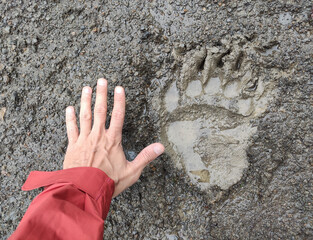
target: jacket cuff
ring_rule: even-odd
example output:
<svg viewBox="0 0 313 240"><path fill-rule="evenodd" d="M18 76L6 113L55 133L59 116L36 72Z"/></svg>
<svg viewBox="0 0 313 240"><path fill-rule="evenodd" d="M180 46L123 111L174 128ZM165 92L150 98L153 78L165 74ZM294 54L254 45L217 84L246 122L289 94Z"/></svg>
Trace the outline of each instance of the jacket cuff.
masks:
<svg viewBox="0 0 313 240"><path fill-rule="evenodd" d="M112 197L114 192L115 185L113 180L108 177L103 171L97 168L89 167L78 167L50 172L36 171L32 171L29 175L26 181L22 187L22 191L27 191L35 189L41 187L46 187L53 184L58 183L70 183L74 185L79 189L88 194L96 200L105 193L106 196Z"/></svg>

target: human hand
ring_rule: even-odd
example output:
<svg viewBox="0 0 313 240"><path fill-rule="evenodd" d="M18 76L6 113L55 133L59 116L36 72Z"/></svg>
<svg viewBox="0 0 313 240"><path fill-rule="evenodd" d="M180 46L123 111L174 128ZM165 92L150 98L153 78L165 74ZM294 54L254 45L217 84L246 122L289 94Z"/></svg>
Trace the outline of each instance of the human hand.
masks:
<svg viewBox="0 0 313 240"><path fill-rule="evenodd" d="M66 107L66 123L68 139L68 146L63 165L63 169L78 167L95 167L105 172L115 183L115 189L113 197L115 197L138 180L144 167L164 152L164 146L160 143L154 143L143 149L132 162L127 161L122 146L122 131L125 113L125 96L124 89L119 86L115 88L114 99L114 105L109 129L105 129L106 116L107 110L107 81L104 79L99 79L97 84L95 108L94 109L94 122L92 127L92 116L91 105L92 89L88 86L83 88L81 100L80 115L80 134L77 125L75 113L73 106Z"/></svg>

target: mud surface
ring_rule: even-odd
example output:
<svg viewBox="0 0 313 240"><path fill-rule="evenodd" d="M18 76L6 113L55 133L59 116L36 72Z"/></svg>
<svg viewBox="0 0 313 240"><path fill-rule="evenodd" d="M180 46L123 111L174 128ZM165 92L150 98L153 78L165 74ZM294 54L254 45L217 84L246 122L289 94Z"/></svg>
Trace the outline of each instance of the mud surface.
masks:
<svg viewBox="0 0 313 240"><path fill-rule="evenodd" d="M313 239L312 205L313 113L313 79L312 4L311 0L295 1L130 1L13 1L2 0L0 4L0 111L1 215L0 236L4 240L14 231L31 201L39 191L22 192L20 188L31 170L60 170L67 144L65 132L64 111L67 105L74 105L78 111L81 88L85 85L95 87L97 78L105 76L110 82L110 94L116 85L124 85L127 96L127 113L124 129L124 146L127 158L131 161L146 144L156 141L164 141L168 153L147 167L139 182L114 200L105 227L105 239Z"/></svg>
<svg viewBox="0 0 313 240"><path fill-rule="evenodd" d="M161 106L162 141L172 146L172 158L177 160L181 159L180 163L194 183L200 182L199 187L207 189L213 186L217 186L224 190L236 183L241 179L243 172L248 166L246 151L249 144L249 139L256 131L256 127L252 127L251 120L255 119L265 111L269 102L276 96L275 83L278 78L287 73L273 67L268 67L268 71L263 71L262 59L279 51L275 42L261 45L254 36L248 37L237 35L230 39L224 38L218 46L210 47L203 47L199 50L192 51L182 54L174 49L173 54L178 65L182 62L181 70L174 75L172 84L166 92L163 101L160 105L165 105L165 113ZM185 121L192 117L193 121ZM166 119L170 114L170 120ZM168 126L164 123L168 122Z"/></svg>

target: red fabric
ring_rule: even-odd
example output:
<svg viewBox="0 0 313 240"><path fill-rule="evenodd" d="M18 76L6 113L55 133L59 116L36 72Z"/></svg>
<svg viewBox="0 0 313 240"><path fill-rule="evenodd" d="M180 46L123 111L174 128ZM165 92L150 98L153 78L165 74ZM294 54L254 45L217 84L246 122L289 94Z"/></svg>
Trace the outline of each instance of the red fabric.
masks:
<svg viewBox="0 0 313 240"><path fill-rule="evenodd" d="M44 240L55 239L103 239L104 221L108 213L114 189L114 181L107 176L104 172L99 169L90 167L81 167L51 172L32 171L21 189L26 191L41 187L45 187L44 191L33 200L16 230L8 240L19 239L27 240L46 239Z"/></svg>

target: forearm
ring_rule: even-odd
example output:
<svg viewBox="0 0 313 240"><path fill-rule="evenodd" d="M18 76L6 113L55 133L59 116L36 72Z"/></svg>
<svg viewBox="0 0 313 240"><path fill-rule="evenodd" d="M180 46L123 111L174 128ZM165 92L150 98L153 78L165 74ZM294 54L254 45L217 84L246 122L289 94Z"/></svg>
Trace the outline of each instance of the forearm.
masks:
<svg viewBox="0 0 313 240"><path fill-rule="evenodd" d="M108 212L111 200L114 190L114 182L104 174L100 169L83 167L85 168L75 168L53 172L32 172L22 188L24 190L29 190L40 187L45 186L45 190L35 198L29 207L17 229L10 239L103 239L103 224Z"/></svg>

